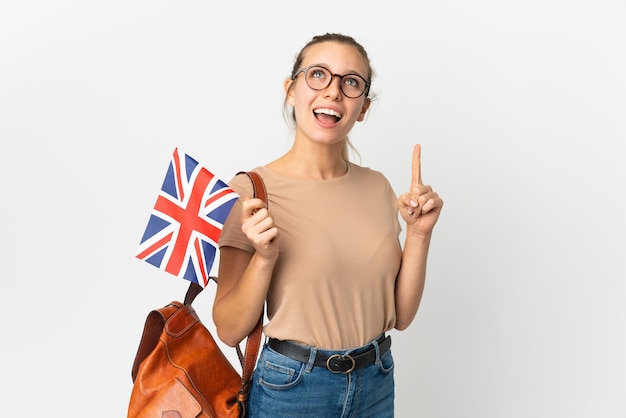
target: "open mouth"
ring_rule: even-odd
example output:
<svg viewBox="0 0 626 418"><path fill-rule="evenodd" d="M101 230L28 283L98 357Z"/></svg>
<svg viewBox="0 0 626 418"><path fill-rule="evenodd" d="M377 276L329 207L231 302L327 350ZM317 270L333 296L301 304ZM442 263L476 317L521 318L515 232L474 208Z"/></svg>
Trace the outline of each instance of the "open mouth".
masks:
<svg viewBox="0 0 626 418"><path fill-rule="evenodd" d="M343 117L340 113L334 110L325 108L319 108L314 110L315 117L321 122L327 124L331 124L336 123Z"/></svg>

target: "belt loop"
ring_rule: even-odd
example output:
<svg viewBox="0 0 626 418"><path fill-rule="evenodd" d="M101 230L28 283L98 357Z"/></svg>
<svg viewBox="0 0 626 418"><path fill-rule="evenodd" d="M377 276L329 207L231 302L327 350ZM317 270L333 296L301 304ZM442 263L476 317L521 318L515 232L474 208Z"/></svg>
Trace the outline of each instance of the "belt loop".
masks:
<svg viewBox="0 0 626 418"><path fill-rule="evenodd" d="M376 358L375 363L376 365L380 364L381 361L380 356L380 350L378 342L378 338L374 340L373 340L371 344L373 345L376 353Z"/></svg>
<svg viewBox="0 0 626 418"><path fill-rule="evenodd" d="M313 347L310 350L309 359L307 364L305 370L306 373L310 373L313 369L317 352L317 348Z"/></svg>

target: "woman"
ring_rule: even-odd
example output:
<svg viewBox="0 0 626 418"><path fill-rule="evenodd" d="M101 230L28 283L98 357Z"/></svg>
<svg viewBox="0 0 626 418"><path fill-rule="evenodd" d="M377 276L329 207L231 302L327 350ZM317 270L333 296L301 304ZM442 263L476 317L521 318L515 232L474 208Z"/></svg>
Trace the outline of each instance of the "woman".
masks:
<svg viewBox="0 0 626 418"><path fill-rule="evenodd" d="M373 73L366 50L352 38L341 34L326 34L314 37L298 54L290 78L285 81L285 100L295 124L295 137L292 148L277 160L255 169L263 178L269 195L268 208L260 199L251 199L252 187L247 176L236 176L230 184L242 197L232 210L221 234L219 282L213 312L219 338L231 347L242 341L255 326L266 302L268 319L263 331L269 339L259 357L250 393L248 411L250 417L340 416L377 417L393 416L393 362L387 330L407 328L416 314L423 291L430 238L443 204L437 193L421 181L419 144L414 148L410 191L397 198L386 178L379 172L350 163L347 157L348 135L355 123L363 121L371 101L369 93ZM406 238L403 248L398 239L401 230L397 210L406 223Z"/></svg>

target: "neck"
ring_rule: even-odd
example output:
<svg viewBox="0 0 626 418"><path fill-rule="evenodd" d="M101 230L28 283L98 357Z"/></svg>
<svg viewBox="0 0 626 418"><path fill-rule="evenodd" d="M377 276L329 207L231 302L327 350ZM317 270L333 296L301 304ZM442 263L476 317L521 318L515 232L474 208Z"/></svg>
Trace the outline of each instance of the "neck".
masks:
<svg viewBox="0 0 626 418"><path fill-rule="evenodd" d="M268 164L268 168L279 173L290 177L312 179L330 179L343 176L347 173L348 167L348 163L344 158L342 154L343 146L343 142L329 146L322 146L314 147L300 146L296 142L287 153L272 163Z"/></svg>

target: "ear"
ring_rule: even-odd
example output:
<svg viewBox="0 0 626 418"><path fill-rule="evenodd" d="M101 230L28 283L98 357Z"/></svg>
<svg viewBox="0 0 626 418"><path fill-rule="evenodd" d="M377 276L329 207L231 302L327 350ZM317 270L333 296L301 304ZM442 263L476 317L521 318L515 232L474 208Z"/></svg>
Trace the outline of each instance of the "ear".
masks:
<svg viewBox="0 0 626 418"><path fill-rule="evenodd" d="M287 78L284 83L284 88L286 96L286 103L290 105L290 106L294 106L294 101L292 91L294 80L290 78Z"/></svg>
<svg viewBox="0 0 626 418"><path fill-rule="evenodd" d="M364 120L365 116L366 113L371 103L371 99L370 98L366 98L363 105L360 113L357 119L358 122L362 122Z"/></svg>

